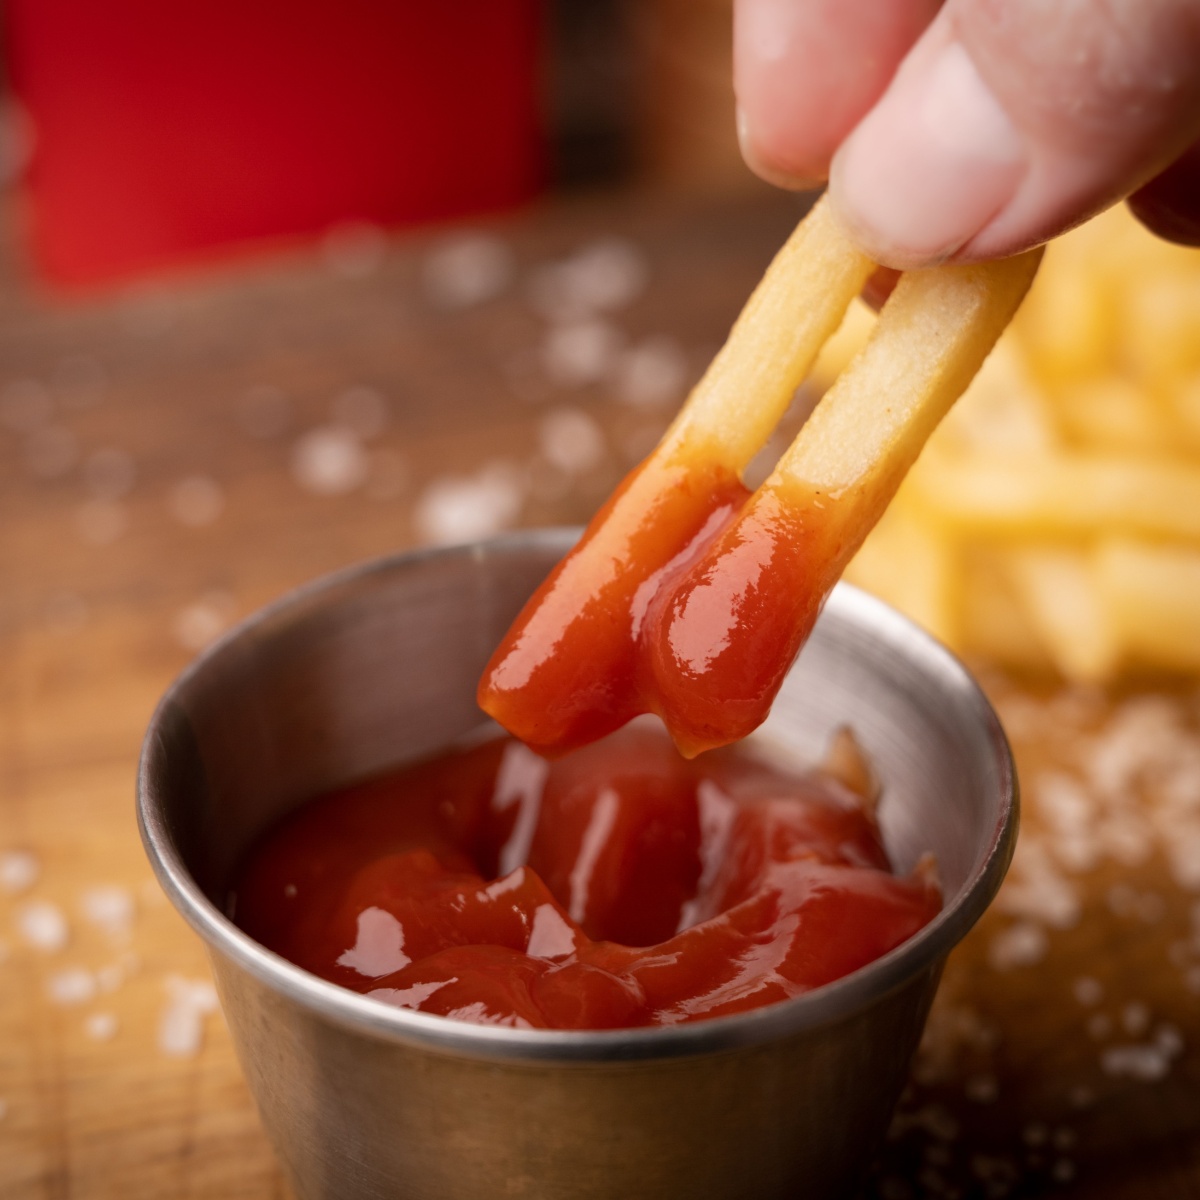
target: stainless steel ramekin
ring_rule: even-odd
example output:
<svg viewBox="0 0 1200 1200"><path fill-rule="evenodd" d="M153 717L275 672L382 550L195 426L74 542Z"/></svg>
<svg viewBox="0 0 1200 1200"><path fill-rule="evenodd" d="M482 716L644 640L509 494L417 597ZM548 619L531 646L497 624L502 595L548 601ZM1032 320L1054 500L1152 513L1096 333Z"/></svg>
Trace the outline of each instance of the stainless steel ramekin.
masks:
<svg viewBox="0 0 1200 1200"><path fill-rule="evenodd" d="M843 585L836 590L761 734L814 761L838 724L852 725L886 785L881 819L894 862L904 871L927 849L938 857L946 897L943 913L908 943L835 984L762 1010L682 1027L590 1032L525 1031L473 1025L391 1008L316 978L254 943L223 915L220 901L231 872L251 840L282 814L317 793L437 749L480 725L473 692L480 669L523 600L572 542L570 531L518 533L480 545L397 556L349 570L301 589L245 622L196 661L166 693L149 727L139 774L138 811L146 849L165 892L208 945L226 1018L266 1128L301 1200L492 1200L522 1196L542 1200L708 1200L836 1197L852 1190L886 1126L948 953L984 911L1008 866L1016 834L1015 780L1009 748L987 701L957 660L885 605Z"/></svg>

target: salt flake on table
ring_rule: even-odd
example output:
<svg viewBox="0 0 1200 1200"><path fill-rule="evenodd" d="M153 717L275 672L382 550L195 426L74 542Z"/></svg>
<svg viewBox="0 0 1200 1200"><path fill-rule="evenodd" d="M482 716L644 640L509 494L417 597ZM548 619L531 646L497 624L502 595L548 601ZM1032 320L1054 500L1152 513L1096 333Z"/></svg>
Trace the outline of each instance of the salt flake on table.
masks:
<svg viewBox="0 0 1200 1200"><path fill-rule="evenodd" d="M995 970L1008 970L1016 967L1033 965L1045 958L1049 945L1048 936L1040 926L1028 921L1019 921L993 937L988 950L989 963Z"/></svg>
<svg viewBox="0 0 1200 1200"><path fill-rule="evenodd" d="M203 649L214 641L228 628L235 606L232 594L219 589L212 589L179 611L173 623L173 632L178 643L186 649L194 652Z"/></svg>
<svg viewBox="0 0 1200 1200"><path fill-rule="evenodd" d="M361 485L368 476L368 459L360 440L352 431L340 425L327 425L315 428L302 436L294 445L291 460L291 475L303 489L314 494L330 496L349 493Z"/></svg>
<svg viewBox="0 0 1200 1200"><path fill-rule="evenodd" d="M523 496L516 472L506 464L494 464L472 477L443 477L430 483L417 502L413 517L418 535L427 544L449 544L476 540L496 533L510 526L518 516L523 502Z"/></svg>
<svg viewBox="0 0 1200 1200"><path fill-rule="evenodd" d="M528 288L529 299L535 310L547 320L573 320L597 312L610 311L629 305L643 290L649 277L645 257L632 242L620 237L607 237L590 244L566 259L539 267L531 275Z"/></svg>
<svg viewBox="0 0 1200 1200"><path fill-rule="evenodd" d="M135 912L134 896L129 889L116 885L100 885L84 890L80 900L80 912L85 919L113 937L125 937L131 932Z"/></svg>
<svg viewBox="0 0 1200 1200"><path fill-rule="evenodd" d="M682 347L672 338L662 335L645 338L622 353L616 363L613 385L613 396L622 403L634 408L656 408L676 403L681 399L688 375L688 359Z"/></svg>
<svg viewBox="0 0 1200 1200"><path fill-rule="evenodd" d="M598 423L587 412L572 408L558 408L547 414L539 424L538 434L540 451L545 460L568 475L584 474L600 465L606 455L606 444L604 434Z"/></svg>
<svg viewBox="0 0 1200 1200"><path fill-rule="evenodd" d="M38 949L49 952L58 951L66 945L69 934L67 921L61 909L50 901L30 901L16 911L15 921L18 931L28 944Z"/></svg>
<svg viewBox="0 0 1200 1200"><path fill-rule="evenodd" d="M91 972L81 967L69 967L51 974L46 981L46 991L48 996L54 1003L64 1006L71 1006L87 1003L95 997L97 990L96 980Z"/></svg>
<svg viewBox="0 0 1200 1200"><path fill-rule="evenodd" d="M119 1022L117 1016L110 1012L102 1011L89 1014L84 1023L84 1029L90 1038L97 1041L109 1041L115 1037L119 1029Z"/></svg>
<svg viewBox="0 0 1200 1200"><path fill-rule="evenodd" d="M226 507L224 491L219 483L207 475L198 474L185 477L173 486L170 491L168 501L171 513L181 524L195 528L206 526L216 521Z"/></svg>
<svg viewBox="0 0 1200 1200"><path fill-rule="evenodd" d="M483 303L498 296L508 287L514 272L514 257L509 247L500 238L482 233L468 233L452 238L431 251L424 261L422 272L424 287L429 298L441 308L460 309Z"/></svg>
<svg viewBox="0 0 1200 1200"><path fill-rule="evenodd" d="M203 1043L203 1017L217 1010L217 997L211 983L201 980L188 980L179 976L169 976L164 985L168 995L168 1002L160 1017L157 1036L159 1049L168 1057L193 1058L200 1050Z"/></svg>
<svg viewBox="0 0 1200 1200"><path fill-rule="evenodd" d="M9 893L16 893L29 889L38 880L41 870L39 860L30 850L10 850L0 854L0 888Z"/></svg>
<svg viewBox="0 0 1200 1200"><path fill-rule="evenodd" d="M548 331L541 349L542 369L553 384L562 387L581 387L601 381L612 372L625 336L610 323L597 319L589 319L553 327Z"/></svg>
<svg viewBox="0 0 1200 1200"><path fill-rule="evenodd" d="M1095 978L1085 976L1076 979L1073 985L1073 994L1078 1003L1085 1006L1092 1007L1099 1003L1103 999L1104 991L1103 985Z"/></svg>

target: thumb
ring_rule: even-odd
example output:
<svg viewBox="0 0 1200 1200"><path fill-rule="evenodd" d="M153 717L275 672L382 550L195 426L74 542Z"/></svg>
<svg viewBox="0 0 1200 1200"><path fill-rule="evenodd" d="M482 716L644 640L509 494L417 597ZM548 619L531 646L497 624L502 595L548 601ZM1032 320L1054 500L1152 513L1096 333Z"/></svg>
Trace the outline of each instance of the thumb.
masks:
<svg viewBox="0 0 1200 1200"><path fill-rule="evenodd" d="M950 0L907 56L885 94L842 144L833 161L829 191L845 222L870 254L887 265L906 268L948 259L975 260L1012 254L1049 238L1134 191L1163 170L1200 135L1200 0L962 0Z"/></svg>

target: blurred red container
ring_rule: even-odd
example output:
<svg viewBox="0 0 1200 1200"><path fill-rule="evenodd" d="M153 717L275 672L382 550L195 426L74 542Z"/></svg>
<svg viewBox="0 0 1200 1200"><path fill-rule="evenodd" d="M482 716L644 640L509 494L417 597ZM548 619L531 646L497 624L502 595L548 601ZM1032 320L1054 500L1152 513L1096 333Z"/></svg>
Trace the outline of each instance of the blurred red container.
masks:
<svg viewBox="0 0 1200 1200"><path fill-rule="evenodd" d="M347 219L398 225L509 207L536 194L546 171L539 89L543 0L6 0L4 41L13 87L32 118L36 141L28 175L35 255L49 278L79 285L127 277L153 267L210 256L217 247L315 232Z"/></svg>

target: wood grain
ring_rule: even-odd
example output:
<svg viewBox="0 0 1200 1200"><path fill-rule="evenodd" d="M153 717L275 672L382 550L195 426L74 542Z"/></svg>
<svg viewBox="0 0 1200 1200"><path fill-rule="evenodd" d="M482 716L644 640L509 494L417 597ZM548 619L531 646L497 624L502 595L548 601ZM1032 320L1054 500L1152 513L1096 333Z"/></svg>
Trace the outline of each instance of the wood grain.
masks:
<svg viewBox="0 0 1200 1200"><path fill-rule="evenodd" d="M338 276L316 251L303 249L161 284L155 290L67 303L38 293L11 247L0 262L0 388L26 378L51 386L54 425L77 439L81 462L52 480L30 474L28 435L0 425L0 851L33 850L42 876L27 892L0 895L0 1099L0 1199L261 1200L286 1194L218 1015L205 1018L203 1046L192 1057L167 1057L157 1041L170 977L206 978L203 950L152 884L133 823L133 780L140 738L158 695L191 656L179 630L241 617L288 588L334 568L415 542L414 507L434 479L469 475L497 462L540 483L524 497L519 523L579 522L664 426L672 410L616 404L606 383L568 390L548 383L537 359L547 327L524 297L530 270L602 236L620 233L640 249L651 271L646 291L611 319L628 339L670 335L698 374L798 213L789 199L768 197L704 208L654 196L620 195L547 206L492 227L514 251L518 278L497 300L454 312L428 300L420 272L437 233L391 238L379 267L361 279ZM870 1192L877 1197L1055 1195L1117 1199L1200 1196L1200 998L1187 988L1193 899L1153 855L1137 867L1108 863L1071 878L1084 908L1072 928L1048 930L1039 961L1001 971L990 965L995 943L1015 918L993 913L951 960L932 1036ZM349 385L374 386L388 399L392 421L370 448L398 456L408 473L404 486L376 499L367 485L340 496L318 496L298 485L290 467L297 437L329 420L330 399ZM1129 1002L1147 1005L1151 1027L1176 1026L1185 1044L1163 1079L1147 1082L1104 1074L1087 1022L1097 1010L1117 1024ZM1034 776L1078 733L1052 688L993 680L1005 702L1046 715L1022 731L1017 750ZM606 437L604 460L576 477L549 472L537 442L545 415L565 405L590 415ZM89 456L107 448L129 453L137 479L106 513L123 527L106 545L82 537ZM249 437L237 416L248 387L281 387L294 405L289 430L273 440ZM79 914L85 888L116 884L133 894L137 912L127 939L96 929ZM59 904L71 927L67 947L50 954L25 944L16 925L22 906L38 899ZM213 523L192 529L171 515L172 487L193 474L218 483L225 507ZM122 967L114 989L76 1006L52 1003L46 987L65 967ZM54 383L80 354L100 366L107 383L97 404ZM1113 911L1114 886L1159 897L1140 917ZM1082 1007L1072 992L1080 976L1096 977L1105 993L1095 1010ZM111 1012L119 1027L109 1041L88 1036L86 1019ZM1106 721L1124 698L1101 696L1091 719ZM1147 688L1192 712L1189 691Z"/></svg>

